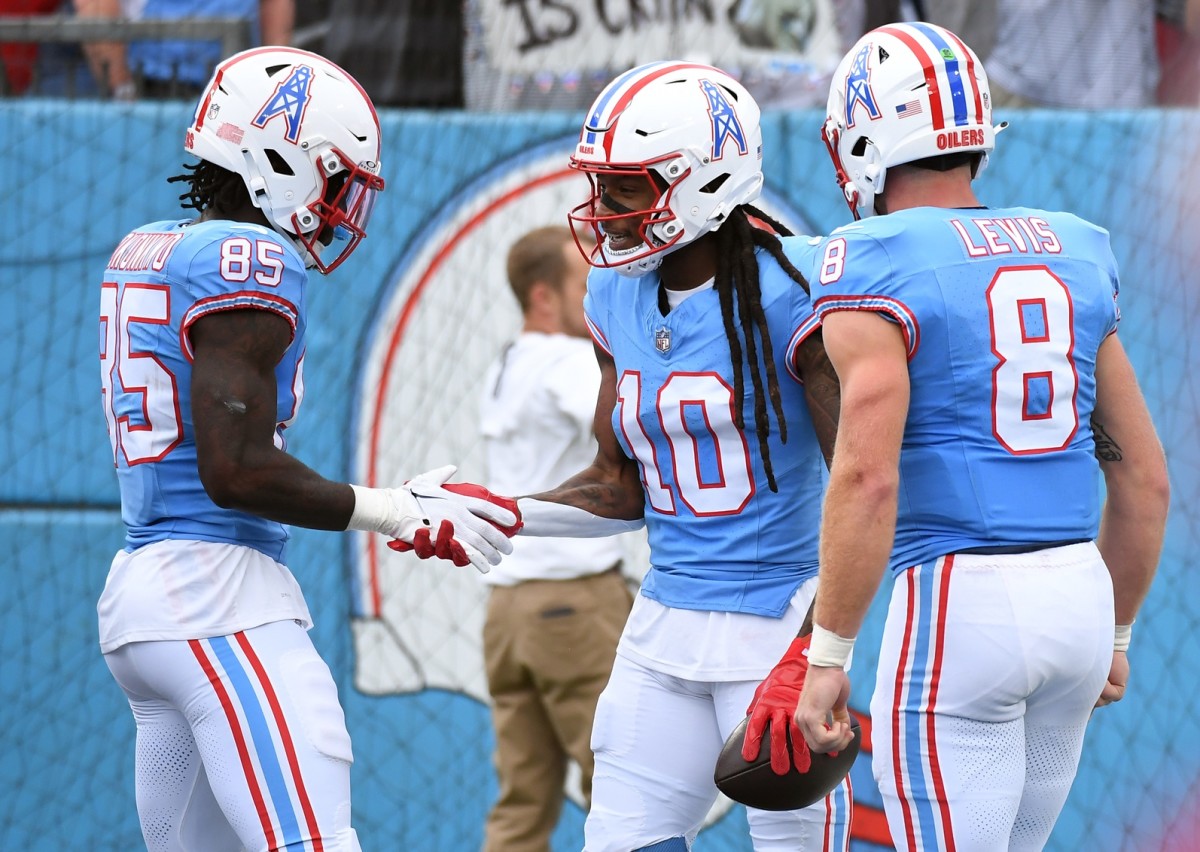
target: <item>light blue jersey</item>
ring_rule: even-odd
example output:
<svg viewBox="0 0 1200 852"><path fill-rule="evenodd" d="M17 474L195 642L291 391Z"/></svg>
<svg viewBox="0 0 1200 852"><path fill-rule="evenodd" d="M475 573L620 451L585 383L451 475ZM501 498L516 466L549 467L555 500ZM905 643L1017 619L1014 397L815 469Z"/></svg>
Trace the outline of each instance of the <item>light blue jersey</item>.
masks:
<svg viewBox="0 0 1200 852"><path fill-rule="evenodd" d="M744 371L744 432L734 426L735 380L718 295L712 288L693 294L664 317L659 308L657 273L630 280L610 270L592 270L584 307L594 340L615 359L618 399L612 425L624 451L640 465L646 497L646 520L652 563L641 593L669 607L781 616L801 582L816 573L820 505L827 473L794 364L797 346L819 327L808 296L765 250L757 250L763 307L767 319L787 427L787 443L781 442L774 412L770 417L769 451L778 492L769 491L755 428L753 383L748 366ZM798 269L808 265L815 247L805 238L785 238L785 250Z"/></svg>
<svg viewBox="0 0 1200 852"><path fill-rule="evenodd" d="M298 253L288 242L264 226L226 221L163 221L140 228L123 239L110 258L102 286L100 324L102 395L120 487L127 551L168 538L246 544L281 562L288 534L284 525L238 511L220 508L208 498L198 474L191 405L191 358L189 328L200 318L219 311L250 308L272 311L286 319L294 332L293 341L275 370L278 388L276 446L284 449L284 429L295 417L303 395L302 360L304 351L306 270Z"/></svg>
<svg viewBox="0 0 1200 852"><path fill-rule="evenodd" d="M955 210L918 207L858 222L835 231L826 240L811 289L821 317L840 310L875 310L900 326L908 351L912 393L900 460L899 514L891 565L896 572L942 555L967 549L1093 539L1098 532L1101 492L1090 419L1095 405L1097 350L1118 324L1116 263L1105 231L1070 214L1024 208Z"/></svg>

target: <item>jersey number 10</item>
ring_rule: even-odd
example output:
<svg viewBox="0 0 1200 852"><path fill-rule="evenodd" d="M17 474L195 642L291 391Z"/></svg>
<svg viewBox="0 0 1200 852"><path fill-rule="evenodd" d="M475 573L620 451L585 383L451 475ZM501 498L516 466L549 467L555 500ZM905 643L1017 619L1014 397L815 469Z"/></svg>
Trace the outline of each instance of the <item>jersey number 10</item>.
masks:
<svg viewBox="0 0 1200 852"><path fill-rule="evenodd" d="M664 482L660 465L664 461L671 465L675 486L681 499L696 516L735 515L743 509L755 491L746 437L733 422L733 389L716 373L671 373L659 388L652 410L657 415L650 427L660 429L670 448L670 459L661 460L642 418L641 373L627 370L618 381L618 406L621 431L641 466L647 499L654 510L666 514L676 514L675 496ZM701 445L711 448L716 458L709 460L705 452L705 467L710 469L707 475L701 469ZM695 423L702 423L701 435L694 434Z"/></svg>

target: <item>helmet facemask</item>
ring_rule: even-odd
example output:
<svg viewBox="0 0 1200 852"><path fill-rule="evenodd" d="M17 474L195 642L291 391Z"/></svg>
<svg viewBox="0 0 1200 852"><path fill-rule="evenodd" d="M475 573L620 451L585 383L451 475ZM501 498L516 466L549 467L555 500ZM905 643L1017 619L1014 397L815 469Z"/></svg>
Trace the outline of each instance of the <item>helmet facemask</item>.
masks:
<svg viewBox="0 0 1200 852"><path fill-rule="evenodd" d="M346 259L366 235L366 227L373 210L376 194L383 189L384 183L381 177L360 168L334 147L318 160L324 177L321 197L309 205L306 210L291 214L295 238L317 269L326 274ZM327 256L330 248L336 248L336 255ZM335 169L331 174L325 171L329 168Z"/></svg>
<svg viewBox="0 0 1200 852"><path fill-rule="evenodd" d="M591 265L598 268L614 268L624 275L637 277L657 269L665 256L678 246L685 233L685 227L677 219L671 207L675 184L667 183L661 173L670 171L678 175L677 181L687 173L679 157L673 154L659 163L639 164L616 164L604 168L576 167L587 175L591 188L590 198L567 214L575 232L590 232L596 242L588 249L576 238L577 244ZM626 207L611 197L601 186L605 178L625 178L632 177L645 181L655 194L651 206L635 209ZM638 218L637 231L642 243L626 249L613 249L606 224L626 221Z"/></svg>

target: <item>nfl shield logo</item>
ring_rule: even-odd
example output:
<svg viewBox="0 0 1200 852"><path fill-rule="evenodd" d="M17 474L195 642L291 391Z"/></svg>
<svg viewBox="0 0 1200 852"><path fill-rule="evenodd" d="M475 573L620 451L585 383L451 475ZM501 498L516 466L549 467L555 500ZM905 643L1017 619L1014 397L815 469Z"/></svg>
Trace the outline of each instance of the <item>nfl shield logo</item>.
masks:
<svg viewBox="0 0 1200 852"><path fill-rule="evenodd" d="M664 353L670 350L671 344L671 333L669 328L661 327L655 331L655 345L657 350Z"/></svg>

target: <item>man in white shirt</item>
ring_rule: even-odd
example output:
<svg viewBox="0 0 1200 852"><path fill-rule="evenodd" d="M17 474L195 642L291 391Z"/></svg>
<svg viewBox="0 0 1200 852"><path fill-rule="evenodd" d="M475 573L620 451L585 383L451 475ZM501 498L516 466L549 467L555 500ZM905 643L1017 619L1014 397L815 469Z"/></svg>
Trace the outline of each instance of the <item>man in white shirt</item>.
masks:
<svg viewBox="0 0 1200 852"><path fill-rule="evenodd" d="M618 641L633 600L619 569L623 548L619 537L601 538L516 538L513 552L482 578L492 587L482 636L496 738L495 762L501 790L486 825L485 852L546 852L564 800L564 784L570 759L580 764L583 798L590 800L593 760L590 739L597 699L608 681ZM589 266L575 246L570 228L554 225L533 230L514 243L507 258L507 277L525 318L521 332L490 369L481 406L481 431L485 441L489 488L502 495L544 492L592 463L597 449L592 427L600 375L584 317L583 303Z"/></svg>

